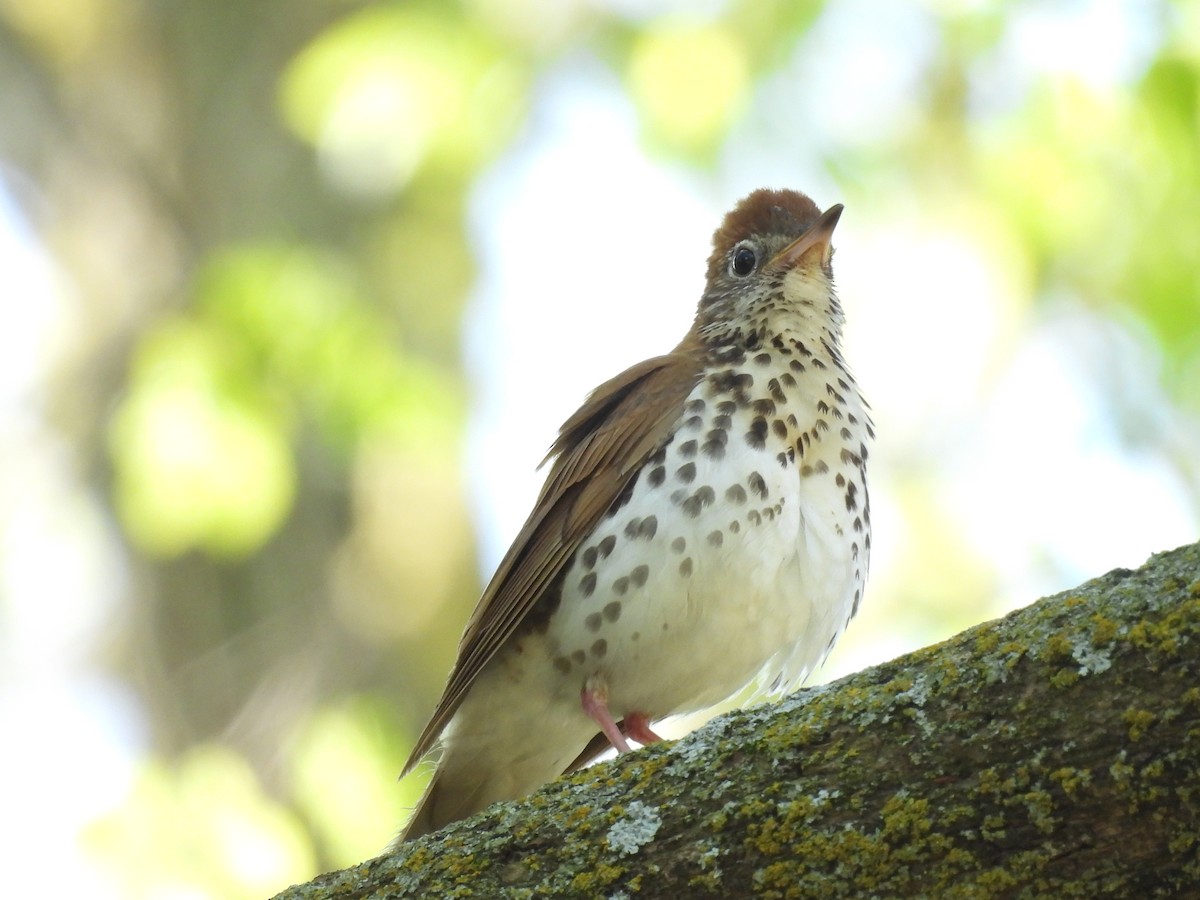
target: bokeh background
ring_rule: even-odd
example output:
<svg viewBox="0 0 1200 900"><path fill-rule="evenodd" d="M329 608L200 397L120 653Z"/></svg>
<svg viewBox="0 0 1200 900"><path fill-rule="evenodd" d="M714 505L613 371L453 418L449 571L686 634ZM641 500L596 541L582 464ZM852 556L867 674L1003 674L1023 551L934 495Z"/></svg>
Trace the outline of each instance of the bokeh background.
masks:
<svg viewBox="0 0 1200 900"><path fill-rule="evenodd" d="M1200 4L1192 0L844 0L411 0L0 0L0 825L6 894L176 898L258 897L381 850L421 787L395 778L449 667L459 629L540 485L534 465L587 389L631 362L670 347L689 324L713 227L738 198L759 185L803 188L823 206L845 202L835 266L849 321L848 355L874 406L879 436L872 475L876 553L865 607L817 681L934 641L1047 593L1196 538L1200 521Z"/></svg>

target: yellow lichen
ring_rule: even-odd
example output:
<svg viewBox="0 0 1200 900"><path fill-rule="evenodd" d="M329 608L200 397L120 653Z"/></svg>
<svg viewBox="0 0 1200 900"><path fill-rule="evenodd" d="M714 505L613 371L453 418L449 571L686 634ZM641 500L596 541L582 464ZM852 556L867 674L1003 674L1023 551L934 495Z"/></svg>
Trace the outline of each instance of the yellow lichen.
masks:
<svg viewBox="0 0 1200 900"><path fill-rule="evenodd" d="M984 896L996 896L1009 891L1018 885L1018 881L1012 873L1000 868L993 868L978 874L975 881L984 892Z"/></svg>
<svg viewBox="0 0 1200 900"><path fill-rule="evenodd" d="M1150 711L1130 708L1123 715L1123 720L1128 727L1128 738L1134 742L1140 741L1150 727L1157 719L1157 715Z"/></svg>
<svg viewBox="0 0 1200 900"><path fill-rule="evenodd" d="M1190 853L1200 839L1194 832L1180 832L1171 839L1168 844L1169 851L1174 854Z"/></svg>
<svg viewBox="0 0 1200 900"><path fill-rule="evenodd" d="M1073 648L1072 641L1060 632L1048 637L1045 642L1043 656L1049 661L1054 661L1073 658Z"/></svg>
<svg viewBox="0 0 1200 900"><path fill-rule="evenodd" d="M1049 678L1049 682L1053 687L1060 688L1070 687L1078 682L1080 678L1078 670L1073 668L1060 668Z"/></svg>
<svg viewBox="0 0 1200 900"><path fill-rule="evenodd" d="M982 795L988 796L997 794L1001 787L1001 780L998 773L995 768L989 768L980 771L978 775L979 781L977 792Z"/></svg>
<svg viewBox="0 0 1200 900"><path fill-rule="evenodd" d="M1022 656L1027 652L1028 648L1027 644L1019 641L1009 641L999 647L998 649L1000 653L1007 657L1007 664L1010 669L1014 667Z"/></svg>
<svg viewBox="0 0 1200 900"><path fill-rule="evenodd" d="M975 649L977 653L984 654L989 653L996 648L999 642L999 638L997 632L992 629L988 629L979 634L975 640Z"/></svg>
<svg viewBox="0 0 1200 900"><path fill-rule="evenodd" d="M1052 797L1048 792L1035 790L1026 793L1022 799L1029 815L1030 822L1043 834L1049 834L1053 832L1056 821L1051 814L1054 806Z"/></svg>
<svg viewBox="0 0 1200 900"><path fill-rule="evenodd" d="M1139 773L1144 780L1160 780L1165 776L1166 772L1164 761L1161 759L1156 759L1143 767Z"/></svg>
<svg viewBox="0 0 1200 900"><path fill-rule="evenodd" d="M1005 825L1006 823L1004 817L999 814L990 814L984 818L981 824L981 835L985 840L992 841L996 841L1003 840L1006 835Z"/></svg>
<svg viewBox="0 0 1200 900"><path fill-rule="evenodd" d="M1111 619L1100 614L1096 614L1091 617L1093 628L1091 638L1093 645L1097 647L1106 646L1114 641L1119 629L1118 623Z"/></svg>
<svg viewBox="0 0 1200 900"><path fill-rule="evenodd" d="M619 879L624 872L622 867L597 862L590 871L578 873L572 880L571 886L572 890L582 894L591 895L595 894L598 889L611 885Z"/></svg>
<svg viewBox="0 0 1200 900"><path fill-rule="evenodd" d="M1091 775L1088 771L1069 767L1062 767L1050 773L1049 777L1061 786L1065 794L1069 797L1074 798L1079 789L1091 783Z"/></svg>
<svg viewBox="0 0 1200 900"><path fill-rule="evenodd" d="M1122 759L1112 764L1109 769L1109 773L1113 780L1115 787L1121 791L1128 791L1131 785L1131 779L1135 772L1134 768Z"/></svg>

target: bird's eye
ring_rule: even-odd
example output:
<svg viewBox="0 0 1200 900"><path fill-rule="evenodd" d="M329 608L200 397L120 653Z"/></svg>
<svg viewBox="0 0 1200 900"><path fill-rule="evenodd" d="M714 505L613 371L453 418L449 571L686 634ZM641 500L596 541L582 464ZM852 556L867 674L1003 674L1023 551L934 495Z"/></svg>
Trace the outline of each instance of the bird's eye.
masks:
<svg viewBox="0 0 1200 900"><path fill-rule="evenodd" d="M757 260L757 255L754 249L748 245L741 245L735 249L731 259L730 268L731 273L738 277L744 277L748 275L754 270Z"/></svg>

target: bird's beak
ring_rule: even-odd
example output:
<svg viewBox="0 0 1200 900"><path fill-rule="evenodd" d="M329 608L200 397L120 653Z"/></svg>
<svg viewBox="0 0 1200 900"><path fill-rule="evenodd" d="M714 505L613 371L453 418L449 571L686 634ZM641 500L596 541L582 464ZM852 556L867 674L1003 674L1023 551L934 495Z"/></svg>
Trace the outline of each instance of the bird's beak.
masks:
<svg viewBox="0 0 1200 900"><path fill-rule="evenodd" d="M807 231L777 254L770 264L785 269L791 269L805 259L811 257L823 267L829 266L832 253L830 240L844 208L842 204L835 204L822 214Z"/></svg>

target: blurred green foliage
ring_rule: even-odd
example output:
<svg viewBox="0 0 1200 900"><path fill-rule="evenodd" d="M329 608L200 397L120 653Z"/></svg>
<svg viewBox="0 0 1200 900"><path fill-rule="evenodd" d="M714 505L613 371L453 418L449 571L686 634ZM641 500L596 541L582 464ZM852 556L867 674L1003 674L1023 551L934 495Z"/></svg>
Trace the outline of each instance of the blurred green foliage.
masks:
<svg viewBox="0 0 1200 900"><path fill-rule="evenodd" d="M114 415L112 435L116 504L131 538L149 553L172 555L197 546L218 554L251 552L277 530L287 514L295 488L295 472L282 416L257 394L236 364L237 349L219 335L192 322L175 321L158 326L144 336L131 364L129 392Z"/></svg>
<svg viewBox="0 0 1200 900"><path fill-rule="evenodd" d="M130 896L187 895L199 891L206 895L233 898L260 898L275 892L282 883L304 879L316 861L302 821L291 811L263 794L254 772L242 756L215 745L198 745L169 765L154 761L146 764L125 808L94 828L87 838L93 849L118 866Z"/></svg>
<svg viewBox="0 0 1200 900"><path fill-rule="evenodd" d="M382 850L420 790L420 778L394 782L410 741L434 699L478 587L460 462L467 405L457 333L475 268L464 219L473 183L522 136L541 84L575 54L601 59L636 110L648 151L704 174L718 170L731 141L775 141L804 127L763 88L791 76L825 4L731 0L686 17L628 4L463 2L139 3L132 0L0 0L0 62L10 98L0 153L36 184L46 209L43 236L75 283L85 325L57 374L53 416L115 512L136 585L103 657L139 695L151 726L152 751L124 806L92 829L87 839L130 896L259 896ZM1003 275L1046 303L1064 295L1152 334L1167 368L1164 384L1187 415L1200 412L1200 51L1197 3L1153 4L1163 32L1153 58L1128 86L1100 87L1042 72L1006 104L974 115L971 86L1027 3L927 3L920 7L933 34L931 55L914 58L916 93L900 123L820 150L859 209L929 202L988 239ZM892 587L880 605L947 633L978 617L949 605L968 588L987 596L996 576L955 533L918 471L894 487L905 522ZM954 572L931 586L922 575L932 570ZM1197 471L1178 461L1194 490Z"/></svg>
<svg viewBox="0 0 1200 900"><path fill-rule="evenodd" d="M451 4L386 4L374 5L350 15L326 29L297 54L282 75L280 103L288 125L321 153L336 182L352 190L390 193L405 186L425 166L427 176L458 181L494 156L520 120L529 86L530 67L526 61L505 52L499 41Z"/></svg>

